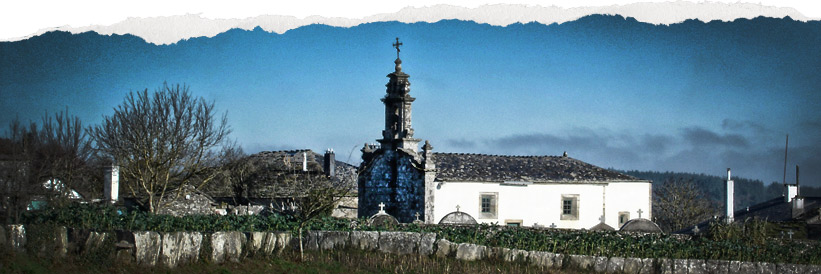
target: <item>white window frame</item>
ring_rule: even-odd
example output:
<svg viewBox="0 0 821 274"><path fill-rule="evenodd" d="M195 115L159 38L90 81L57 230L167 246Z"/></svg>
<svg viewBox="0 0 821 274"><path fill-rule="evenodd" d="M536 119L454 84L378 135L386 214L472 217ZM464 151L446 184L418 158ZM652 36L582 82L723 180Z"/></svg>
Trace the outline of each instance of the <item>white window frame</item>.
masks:
<svg viewBox="0 0 821 274"><path fill-rule="evenodd" d="M479 219L498 219L498 192L481 192L479 196L479 200L478 215ZM490 198L490 203L489 208L490 212L483 212L484 207L483 206L483 199L487 197Z"/></svg>
<svg viewBox="0 0 821 274"><path fill-rule="evenodd" d="M579 220L579 194L562 194L560 201L560 220ZM570 210L569 214L565 214L565 201L570 201Z"/></svg>

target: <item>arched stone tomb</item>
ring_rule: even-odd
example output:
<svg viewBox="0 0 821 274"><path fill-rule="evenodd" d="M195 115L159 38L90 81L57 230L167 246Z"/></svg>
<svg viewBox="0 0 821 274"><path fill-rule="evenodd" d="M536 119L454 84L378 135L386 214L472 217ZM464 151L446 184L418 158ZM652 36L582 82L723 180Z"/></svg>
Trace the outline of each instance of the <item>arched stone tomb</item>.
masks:
<svg viewBox="0 0 821 274"><path fill-rule="evenodd" d="M439 222L439 224L448 224L469 225L474 225L478 222L470 215L464 212L459 211L455 211L448 214L443 217Z"/></svg>
<svg viewBox="0 0 821 274"><path fill-rule="evenodd" d="M621 227L619 231L630 232L656 233L662 233L662 231L658 225L651 221L647 219L641 218L633 219L627 222Z"/></svg>

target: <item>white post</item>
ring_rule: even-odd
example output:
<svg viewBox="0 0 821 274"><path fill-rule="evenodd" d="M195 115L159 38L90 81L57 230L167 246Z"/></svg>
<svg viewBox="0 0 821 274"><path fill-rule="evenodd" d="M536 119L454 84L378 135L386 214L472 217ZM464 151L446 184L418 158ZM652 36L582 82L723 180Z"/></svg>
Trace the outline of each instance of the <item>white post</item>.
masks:
<svg viewBox="0 0 821 274"><path fill-rule="evenodd" d="M303 158L302 169L304 172L308 171L307 166L307 153L305 152L303 152Z"/></svg>
<svg viewBox="0 0 821 274"><path fill-rule="evenodd" d="M734 217L734 204L733 206L734 200L734 182L731 178L731 169L727 167L727 171L726 190L725 202L727 222L732 224Z"/></svg>
<svg viewBox="0 0 821 274"><path fill-rule="evenodd" d="M106 168L104 178L104 195L107 202L114 203L118 200L119 188L119 167L115 165Z"/></svg>

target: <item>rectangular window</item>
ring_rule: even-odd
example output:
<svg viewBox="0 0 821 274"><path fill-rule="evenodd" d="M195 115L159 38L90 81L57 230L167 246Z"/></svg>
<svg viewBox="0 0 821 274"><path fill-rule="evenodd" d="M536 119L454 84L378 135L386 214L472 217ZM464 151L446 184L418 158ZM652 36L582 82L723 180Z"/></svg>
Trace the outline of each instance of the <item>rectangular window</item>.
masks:
<svg viewBox="0 0 821 274"><path fill-rule="evenodd" d="M578 220L579 212L578 214L579 200L579 194L566 194L562 195L561 202L561 220Z"/></svg>
<svg viewBox="0 0 821 274"><path fill-rule="evenodd" d="M505 225L515 227L519 227L521 226L523 221L521 220L505 220Z"/></svg>
<svg viewBox="0 0 821 274"><path fill-rule="evenodd" d="M619 212L619 228L623 226L626 222L630 220L630 213L626 211L621 211L623 212Z"/></svg>
<svg viewBox="0 0 821 274"><path fill-rule="evenodd" d="M480 219L497 219L497 205L498 193L480 193L479 206L480 211L479 216Z"/></svg>

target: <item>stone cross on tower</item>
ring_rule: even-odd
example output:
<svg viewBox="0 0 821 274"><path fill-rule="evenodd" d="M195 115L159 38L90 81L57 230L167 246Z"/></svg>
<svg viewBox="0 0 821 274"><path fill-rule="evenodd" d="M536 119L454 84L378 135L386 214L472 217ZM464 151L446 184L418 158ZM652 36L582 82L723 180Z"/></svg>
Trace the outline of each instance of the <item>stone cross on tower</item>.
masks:
<svg viewBox="0 0 821 274"><path fill-rule="evenodd" d="M400 48L398 48L404 44L400 42L399 43L399 39L397 36L396 41L396 42L392 44L394 48L395 47L397 51L397 60L399 57Z"/></svg>
<svg viewBox="0 0 821 274"><path fill-rule="evenodd" d="M636 212L638 212L638 218L641 218L641 214L643 213L642 209L640 209Z"/></svg>

